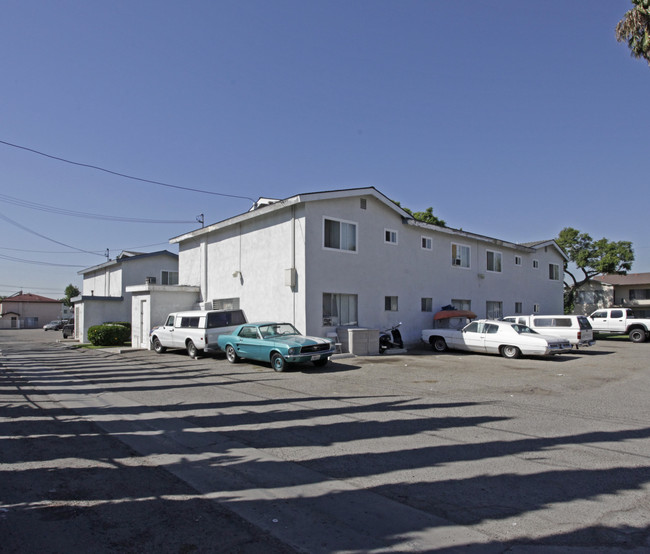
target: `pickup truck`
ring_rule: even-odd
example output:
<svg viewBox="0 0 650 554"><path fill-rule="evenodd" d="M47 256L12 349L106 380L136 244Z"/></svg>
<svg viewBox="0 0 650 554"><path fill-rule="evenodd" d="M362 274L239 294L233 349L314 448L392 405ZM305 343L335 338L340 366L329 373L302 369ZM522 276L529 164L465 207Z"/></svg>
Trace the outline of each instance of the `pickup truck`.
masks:
<svg viewBox="0 0 650 554"><path fill-rule="evenodd" d="M601 309L594 312L588 317L594 332L602 334L627 334L632 342L639 343L644 342L650 338L650 319L645 319L635 318L632 310L624 308L611 308L607 309Z"/></svg>
<svg viewBox="0 0 650 554"><path fill-rule="evenodd" d="M151 348L160 354L169 349L185 349L191 358L196 358L202 353L212 353L220 351L217 341L219 335L231 332L239 325L247 322L243 310L199 310L169 313L163 325L153 328L150 333Z"/></svg>

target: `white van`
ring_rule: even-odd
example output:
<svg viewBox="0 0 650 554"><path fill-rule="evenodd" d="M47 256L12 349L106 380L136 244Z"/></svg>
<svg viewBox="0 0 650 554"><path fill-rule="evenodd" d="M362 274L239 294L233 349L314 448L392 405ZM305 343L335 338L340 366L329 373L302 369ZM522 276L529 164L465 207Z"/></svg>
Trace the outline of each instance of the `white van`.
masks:
<svg viewBox="0 0 650 554"><path fill-rule="evenodd" d="M503 320L526 325L541 334L568 339L576 349L580 346L591 346L595 343L592 326L586 316L578 315L548 315L508 316L503 318Z"/></svg>
<svg viewBox="0 0 650 554"><path fill-rule="evenodd" d="M168 348L179 349L186 349L190 357L197 357L201 352L210 353L220 351L216 338L221 334L230 333L239 325L247 322L244 312L240 310L195 310L193 311L175 312L168 315L165 324L154 328L150 333L150 339L151 347L158 353L164 353Z"/></svg>

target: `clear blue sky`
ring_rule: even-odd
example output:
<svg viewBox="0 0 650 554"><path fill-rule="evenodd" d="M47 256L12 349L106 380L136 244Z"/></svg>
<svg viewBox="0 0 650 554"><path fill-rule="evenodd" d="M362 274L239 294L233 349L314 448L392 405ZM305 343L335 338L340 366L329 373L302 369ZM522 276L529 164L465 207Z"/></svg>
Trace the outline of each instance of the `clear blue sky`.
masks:
<svg viewBox="0 0 650 554"><path fill-rule="evenodd" d="M415 211L429 207L450 226L514 242L553 239L564 226L574 226L595 238L633 241L636 257L633 272L650 272L649 194L650 68L614 39L615 24L631 6L630 0L459 1L355 0L114 1L110 2L5 0L0 21L1 82L0 93L0 140L51 155L181 187L255 198L262 196L282 198L304 192L371 185ZM21 290L58 298L69 283L81 286L78 270L104 262L106 248L113 259L122 249L175 251L168 239L200 226L194 219L203 212L206 225L246 211L252 202L131 180L0 144L0 295ZM164 220L168 223L148 223L78 217L62 210L121 218Z"/></svg>

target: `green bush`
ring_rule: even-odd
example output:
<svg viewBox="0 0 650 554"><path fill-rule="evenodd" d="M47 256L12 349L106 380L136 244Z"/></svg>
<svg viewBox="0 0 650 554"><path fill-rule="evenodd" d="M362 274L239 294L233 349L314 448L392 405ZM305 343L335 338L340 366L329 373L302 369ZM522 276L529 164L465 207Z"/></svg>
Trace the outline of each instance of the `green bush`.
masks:
<svg viewBox="0 0 650 554"><path fill-rule="evenodd" d="M92 345L97 346L118 346L123 345L130 340L131 332L130 325L118 323L107 323L90 327L87 334L88 338Z"/></svg>

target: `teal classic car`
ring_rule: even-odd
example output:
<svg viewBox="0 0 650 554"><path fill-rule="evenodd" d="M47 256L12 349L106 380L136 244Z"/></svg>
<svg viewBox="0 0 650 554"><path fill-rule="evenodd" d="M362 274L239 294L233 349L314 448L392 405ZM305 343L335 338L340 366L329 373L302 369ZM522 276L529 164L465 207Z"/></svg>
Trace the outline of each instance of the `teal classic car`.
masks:
<svg viewBox="0 0 650 554"><path fill-rule="evenodd" d="M302 363L311 361L315 366L322 366L328 363L329 358L335 351L334 343L324 338L304 336L290 323L266 322L239 325L232 333L220 335L217 340L219 347L225 352L229 362L236 363L241 358L266 362L270 362L273 369L279 372L284 371L288 363Z"/></svg>

